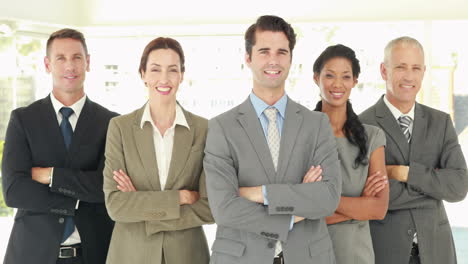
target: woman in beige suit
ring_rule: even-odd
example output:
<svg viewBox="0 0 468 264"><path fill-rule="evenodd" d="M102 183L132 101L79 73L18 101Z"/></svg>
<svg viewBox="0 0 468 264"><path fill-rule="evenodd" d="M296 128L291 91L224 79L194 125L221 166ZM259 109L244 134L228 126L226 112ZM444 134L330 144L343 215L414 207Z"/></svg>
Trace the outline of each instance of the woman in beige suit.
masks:
<svg viewBox="0 0 468 264"><path fill-rule="evenodd" d="M149 94L149 102L141 108L129 114L112 119L108 131L105 156L104 183L105 202L110 216L116 222L107 259L108 264L129 263L162 263L173 264L196 263L209 263L209 254L206 239L202 228L203 224L213 223L207 200L202 160L207 130L207 120L184 110L176 101L176 94L184 74L184 56L182 48L176 40L169 38L156 38L148 44L142 54L139 71Z"/></svg>

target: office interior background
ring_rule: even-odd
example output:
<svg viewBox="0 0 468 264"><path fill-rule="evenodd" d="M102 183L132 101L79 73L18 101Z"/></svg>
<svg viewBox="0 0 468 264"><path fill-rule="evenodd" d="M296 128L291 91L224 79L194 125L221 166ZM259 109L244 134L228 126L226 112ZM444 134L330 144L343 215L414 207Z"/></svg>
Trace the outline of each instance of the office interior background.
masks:
<svg viewBox="0 0 468 264"><path fill-rule="evenodd" d="M42 1L24 0L9 1L0 0L0 156L11 110L27 105L40 98L47 96L53 85L44 68L45 43L50 33L64 27L80 29L86 36L91 57L91 72L86 76L85 91L91 99L121 114L127 113L145 104L147 93L138 73L139 60L144 47L152 39L159 36L173 37L181 43L186 55L186 72L178 96L179 102L187 109L206 118L210 118L231 108L245 100L251 89L251 73L244 61L244 31L259 15L274 14L283 17L294 26L298 36L286 89L291 98L312 109L319 99L319 91L313 81L312 64L322 50L329 45L340 43L354 48L361 63L362 72L358 84L352 92L351 99L355 110L359 113L376 102L385 91L385 85L380 75L379 65L383 58L383 48L389 40L404 35L412 36L424 44L427 68L422 90L417 98L419 102L451 114L466 158L468 154L468 38L468 7L463 0L417 0L413 1L395 0L390 2L366 0L347 1L341 0L317 1L294 0L286 1L257 1L240 0L232 2L205 0L196 1L102 0L46 0ZM468 264L468 200L457 203L445 203L453 230L459 262ZM3 257L13 220L14 210L7 208L0 194L0 261ZM205 227L210 245L214 237L215 225Z"/></svg>

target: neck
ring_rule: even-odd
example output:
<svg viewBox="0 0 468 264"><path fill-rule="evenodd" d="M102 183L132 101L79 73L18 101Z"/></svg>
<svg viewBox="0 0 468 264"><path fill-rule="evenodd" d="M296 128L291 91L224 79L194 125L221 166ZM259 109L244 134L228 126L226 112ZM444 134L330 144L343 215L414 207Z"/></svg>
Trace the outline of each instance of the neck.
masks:
<svg viewBox="0 0 468 264"><path fill-rule="evenodd" d="M150 111L151 117L154 123L163 136L166 130L172 126L175 120L176 108L176 102L172 101L167 103L163 103L155 102L150 100L149 105L150 103Z"/></svg>
<svg viewBox="0 0 468 264"><path fill-rule="evenodd" d="M72 105L78 101L85 95L83 90L73 93L66 93L57 91L57 89L53 89L52 93L55 98L61 103L65 106L67 106L67 107Z"/></svg>
<svg viewBox="0 0 468 264"><path fill-rule="evenodd" d="M278 100L280 100L285 93L284 86L279 88L275 89L260 87L254 85L253 92L254 94L270 106L275 104Z"/></svg>
<svg viewBox="0 0 468 264"><path fill-rule="evenodd" d="M344 137L344 135L343 128L346 121L347 117L346 113L347 109L346 105L341 106L337 107L332 106L326 103L322 100L322 112L326 113L329 118L335 137Z"/></svg>
<svg viewBox="0 0 468 264"><path fill-rule="evenodd" d="M387 100L402 113L405 114L409 113L415 103L415 101L399 101L392 97L387 95Z"/></svg>

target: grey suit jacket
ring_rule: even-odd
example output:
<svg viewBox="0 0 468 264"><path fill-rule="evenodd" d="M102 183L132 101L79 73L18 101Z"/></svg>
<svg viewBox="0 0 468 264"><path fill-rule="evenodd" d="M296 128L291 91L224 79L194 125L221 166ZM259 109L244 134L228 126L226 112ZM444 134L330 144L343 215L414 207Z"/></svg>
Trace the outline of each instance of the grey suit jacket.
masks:
<svg viewBox="0 0 468 264"><path fill-rule="evenodd" d="M275 172L270 152L259 121L249 98L244 103L209 121L209 127L204 162L210 207L218 227L215 241L212 248L213 253L210 263L235 264L243 263L268 264L273 263L275 243L280 240L283 244L283 252L286 263L335 263L334 254L324 218L334 212L339 202L341 191L341 175L335 140L327 116L321 113L313 112L288 99L281 140L277 172ZM239 196L239 187L257 186L266 185L269 206L252 202ZM324 179L320 182L301 184L304 174L313 165L322 165ZM289 230L292 214L308 218L296 224Z"/></svg>
<svg viewBox="0 0 468 264"><path fill-rule="evenodd" d="M371 221L371 231L376 259L376 263L383 264L408 263L414 232L417 231L421 262L425 264L449 264L456 263L456 255L451 230L442 200L453 202L463 200L466 195L468 187L467 167L450 116L447 114L420 104L416 102L412 138L409 145L397 122L384 102L382 97L376 104L365 111L360 116L360 120L364 123L381 127L386 134L387 140L385 155L387 165L409 165L409 175L407 184L390 179L390 194L389 209L384 221Z"/></svg>

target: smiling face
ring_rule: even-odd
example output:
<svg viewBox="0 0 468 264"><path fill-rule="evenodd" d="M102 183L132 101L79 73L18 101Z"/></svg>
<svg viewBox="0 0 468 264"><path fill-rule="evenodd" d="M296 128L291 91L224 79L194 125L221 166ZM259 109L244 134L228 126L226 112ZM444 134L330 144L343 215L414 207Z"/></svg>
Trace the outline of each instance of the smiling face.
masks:
<svg viewBox="0 0 468 264"><path fill-rule="evenodd" d="M415 103L416 96L420 89L426 68L424 64L424 55L420 48L415 45L409 44L397 44L392 50L387 62L381 64L381 73L382 77L386 82L386 95L388 100L396 107L400 109L410 107Z"/></svg>
<svg viewBox="0 0 468 264"><path fill-rule="evenodd" d="M357 83L357 78L353 76L352 65L348 59L341 57L335 57L327 60L319 74L314 74L314 81L320 89L323 107L339 107L346 106L346 103L349 98L352 89Z"/></svg>
<svg viewBox="0 0 468 264"><path fill-rule="evenodd" d="M90 57L86 53L82 43L78 40L68 38L60 39L54 39L49 49L49 54L44 59L46 71L52 75L53 83L53 93L58 98L62 97L66 94L70 94L78 96L84 95L84 83L86 72L89 72L89 65Z"/></svg>
<svg viewBox="0 0 468 264"><path fill-rule="evenodd" d="M263 90L276 90L280 89L284 90L285 85L285 81L288 75L291 64L291 53L289 47L289 42L286 36L283 32L263 31L257 31L255 37L256 42L252 49L251 57L246 53L246 62L252 71L254 86L254 92L256 89Z"/></svg>
<svg viewBox="0 0 468 264"><path fill-rule="evenodd" d="M146 66L146 71L141 71L142 79L148 89L150 101L155 101L161 103L174 103L176 99L176 95L179 86L183 79L183 74L181 71L180 59L178 54L173 49L157 49L150 52Z"/></svg>

